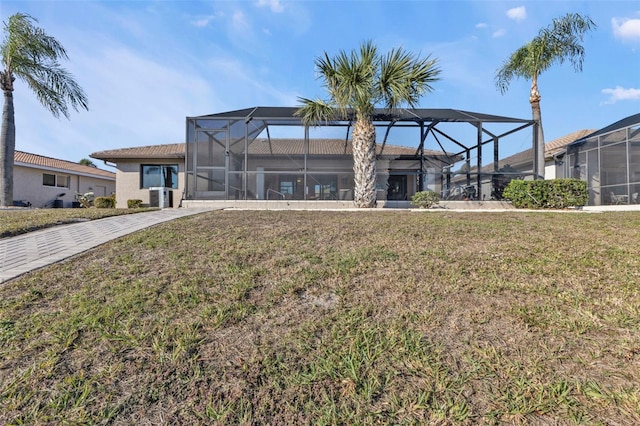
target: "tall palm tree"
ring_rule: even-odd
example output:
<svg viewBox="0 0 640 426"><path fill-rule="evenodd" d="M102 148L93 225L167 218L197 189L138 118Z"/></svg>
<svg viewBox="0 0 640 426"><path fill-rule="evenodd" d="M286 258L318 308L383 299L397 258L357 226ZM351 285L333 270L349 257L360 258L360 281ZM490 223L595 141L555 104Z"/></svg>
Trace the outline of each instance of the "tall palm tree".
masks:
<svg viewBox="0 0 640 426"><path fill-rule="evenodd" d="M66 51L56 39L46 34L44 30L34 25L37 21L29 15L18 13L11 16L4 24L4 38L0 46L1 61L0 78L0 86L4 94L4 102L0 138L0 206L10 206L13 202L13 168L15 149L15 126L13 92L16 78L21 79L34 92L41 104L57 118L61 114L69 118L69 104L77 111L81 108L88 109L88 102L85 93L68 72L60 66L59 59L68 59Z"/></svg>
<svg viewBox="0 0 640 426"><path fill-rule="evenodd" d="M315 61L316 68L328 92L328 100L313 100L300 97L301 106L296 113L305 125L315 126L336 119L353 121L352 140L354 180L354 202L357 207L374 207L376 202L376 133L372 117L377 106L382 105L391 113L405 104L412 108L417 106L418 101L422 95L433 90L430 83L437 81L440 70L437 66L437 59L420 58L400 48L394 49L382 56L370 40L361 44L359 51L353 49L350 54L342 51L332 59L326 52Z"/></svg>
<svg viewBox="0 0 640 426"><path fill-rule="evenodd" d="M536 150L538 155L536 159L537 167L534 171L540 178L544 178L544 137L541 114L540 103L541 97L538 88L538 77L556 63L561 64L568 60L572 63L576 72L581 72L585 53L582 43L586 32L597 26L589 17L574 13L570 13L562 17L554 19L549 26L540 30L538 34L533 40L516 50L496 73L496 85L503 94L507 91L511 80L521 77L532 81L531 86L529 100L532 110L532 118L538 122L537 131L538 146Z"/></svg>

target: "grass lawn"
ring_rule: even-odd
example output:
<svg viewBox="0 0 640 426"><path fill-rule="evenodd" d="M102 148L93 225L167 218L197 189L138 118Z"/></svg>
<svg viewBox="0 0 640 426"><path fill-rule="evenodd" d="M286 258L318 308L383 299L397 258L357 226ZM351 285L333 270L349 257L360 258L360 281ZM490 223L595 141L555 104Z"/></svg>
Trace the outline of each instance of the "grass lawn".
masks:
<svg viewBox="0 0 640 426"><path fill-rule="evenodd" d="M634 212L599 213L359 212L262 212L218 211L172 221L117 240L64 263L42 269L0 287L0 424L453 424L640 424L640 214Z"/></svg>
<svg viewBox="0 0 640 426"><path fill-rule="evenodd" d="M0 209L0 238L4 238L58 225L76 222L84 220L93 220L112 216L135 213L153 210L148 208L136 209L92 209L79 208L75 209Z"/></svg>

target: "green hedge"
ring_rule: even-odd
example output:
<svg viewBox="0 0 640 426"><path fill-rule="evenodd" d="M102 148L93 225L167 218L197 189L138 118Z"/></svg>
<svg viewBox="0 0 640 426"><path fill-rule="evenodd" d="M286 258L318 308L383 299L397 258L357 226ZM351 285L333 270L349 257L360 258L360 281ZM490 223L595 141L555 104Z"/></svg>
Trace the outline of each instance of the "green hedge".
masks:
<svg viewBox="0 0 640 426"><path fill-rule="evenodd" d="M109 197L96 197L94 200L94 206L97 208L115 208L116 202L116 201L115 197L111 196Z"/></svg>
<svg viewBox="0 0 640 426"><path fill-rule="evenodd" d="M430 208L434 205L439 203L439 196L436 192L432 191L421 191L412 196L411 203L416 206L422 208Z"/></svg>
<svg viewBox="0 0 640 426"><path fill-rule="evenodd" d="M511 201L516 208L544 209L562 209L570 207L576 207L585 205L588 201L588 193L586 181L568 178L566 179L540 180L532 181L512 180L503 192L503 197Z"/></svg>
<svg viewBox="0 0 640 426"><path fill-rule="evenodd" d="M127 207L130 209L141 208L142 206L143 201L140 199L128 199L127 202Z"/></svg>

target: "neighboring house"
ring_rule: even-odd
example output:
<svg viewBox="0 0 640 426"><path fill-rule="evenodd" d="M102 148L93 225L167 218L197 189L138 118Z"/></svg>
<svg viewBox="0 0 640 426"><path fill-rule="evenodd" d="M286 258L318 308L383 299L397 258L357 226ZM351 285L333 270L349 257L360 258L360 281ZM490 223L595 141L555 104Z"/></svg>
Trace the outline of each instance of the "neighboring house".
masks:
<svg viewBox="0 0 640 426"><path fill-rule="evenodd" d="M170 144L136 147L109 150L97 152L89 155L93 158L116 164L116 208L127 208L127 201L135 199L142 200L143 204L147 205L151 204L150 195L150 188L169 188L168 192L172 198L171 203L173 207L178 207L184 189L185 149L185 143Z"/></svg>
<svg viewBox="0 0 640 426"><path fill-rule="evenodd" d="M583 129L568 134L559 138L546 143L544 146L544 173L545 179L553 179L565 177L565 171L563 158L568 145L596 131L592 129ZM498 164L498 170L506 168L511 172L515 172L526 178L533 178L533 149L528 149L502 159Z"/></svg>
<svg viewBox="0 0 640 426"><path fill-rule="evenodd" d="M640 113L625 118L577 140L567 147L566 159L564 163L566 176L586 180L589 190L589 205L594 206L624 204L640 204Z"/></svg>
<svg viewBox="0 0 640 426"><path fill-rule="evenodd" d="M592 129L583 129L571 133L551 141L545 144L545 179L553 179L565 177L565 169L563 159L568 145L581 138L596 131ZM528 149L500 160L498 168L501 169L507 167L516 171L525 177L529 177L533 178L533 149Z"/></svg>
<svg viewBox="0 0 640 426"><path fill-rule="evenodd" d="M481 172L484 198L488 199L490 194L492 199L500 199L504 188L512 178L534 179L533 164L533 149L528 149L499 160L495 167L491 165L483 166ZM566 177L564 158L567 146L572 143L594 132L592 129L582 129L553 140L545 144L545 179L553 179ZM475 181L473 177L477 176L477 168L471 167L468 174L463 170L458 171L451 179L452 185L451 197L458 198L464 194L464 188L471 185L470 193L475 193L475 188L471 186Z"/></svg>
<svg viewBox="0 0 640 426"><path fill-rule="evenodd" d="M60 207L71 208L76 200L76 193L82 193L93 192L95 196L109 196L115 191L116 183L116 174L110 171L105 170L72 162L20 151L15 151L14 170L14 199L17 205L24 204L37 208L46 207Z"/></svg>

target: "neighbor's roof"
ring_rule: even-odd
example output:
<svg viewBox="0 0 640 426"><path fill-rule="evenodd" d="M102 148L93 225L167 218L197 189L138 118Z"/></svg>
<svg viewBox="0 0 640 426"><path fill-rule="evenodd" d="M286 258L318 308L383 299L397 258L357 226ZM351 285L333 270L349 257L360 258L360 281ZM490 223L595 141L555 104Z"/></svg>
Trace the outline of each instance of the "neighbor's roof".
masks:
<svg viewBox="0 0 640 426"><path fill-rule="evenodd" d="M545 158L548 159L560 152L568 145L581 138L594 132L594 129L582 129L553 140L545 144ZM499 163L499 167L510 165L512 166L524 163L531 162L533 158L533 149L531 148L500 160Z"/></svg>
<svg viewBox="0 0 640 426"><path fill-rule="evenodd" d="M103 178L111 180L115 180L116 174L113 172L64 160L44 156L16 150L15 153L14 164L20 166L45 169L47 170L71 173L78 175L97 177Z"/></svg>
<svg viewBox="0 0 640 426"><path fill-rule="evenodd" d="M185 158L185 143L136 147L102 151L91 154L93 158L116 162L120 159L146 159ZM304 139L273 139L259 138L249 145L249 154L254 155L302 155L304 151ZM338 139L309 139L309 153L315 155L352 155L352 144L350 140ZM383 149L382 144L377 144L377 155L406 156L416 156L417 148L407 147L385 144ZM425 150L425 154L429 156L451 156L440 151Z"/></svg>
<svg viewBox="0 0 640 426"><path fill-rule="evenodd" d="M487 114L453 109L409 109L401 108L390 115L386 109L375 109L372 118L374 122L382 121L387 122L392 120L410 122L485 122L514 123L530 123L532 119L521 119ZM255 119L262 120L286 121L299 123L302 121L295 114L299 107L266 107L262 106L194 117L188 119L241 119L247 121Z"/></svg>

